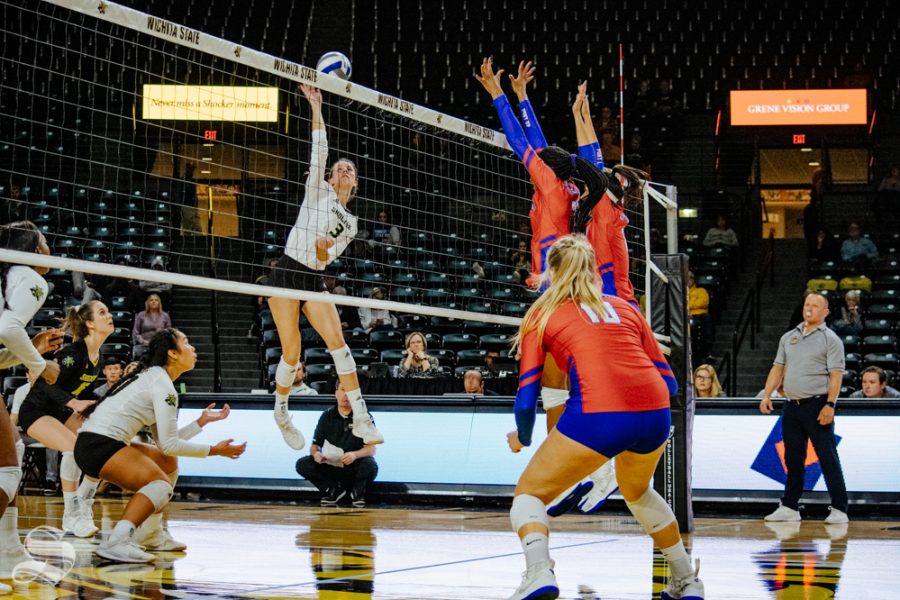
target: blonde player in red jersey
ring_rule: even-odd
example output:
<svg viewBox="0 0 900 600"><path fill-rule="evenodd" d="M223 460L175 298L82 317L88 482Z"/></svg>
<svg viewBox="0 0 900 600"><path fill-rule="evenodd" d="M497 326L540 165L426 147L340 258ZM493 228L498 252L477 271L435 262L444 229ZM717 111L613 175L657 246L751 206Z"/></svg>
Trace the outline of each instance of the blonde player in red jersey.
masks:
<svg viewBox="0 0 900 600"><path fill-rule="evenodd" d="M665 500L649 486L668 437L671 420L668 395L677 391L677 384L648 324L633 305L615 296L603 296L596 283L596 258L589 242L579 234L557 240L548 254L548 289L526 313L514 343L521 356L520 381L515 404L517 430L507 435L510 448L515 453L531 443L540 378L545 353L553 354L556 363L567 367L571 392L564 414L532 458L518 482L510 514L513 529L520 537L527 565L521 584L509 600L552 600L560 595L549 553L549 520L544 505L570 486L615 457L617 482L631 512L667 558L674 576L661 598L672 600L702 600L705 592L682 542L675 516Z"/></svg>

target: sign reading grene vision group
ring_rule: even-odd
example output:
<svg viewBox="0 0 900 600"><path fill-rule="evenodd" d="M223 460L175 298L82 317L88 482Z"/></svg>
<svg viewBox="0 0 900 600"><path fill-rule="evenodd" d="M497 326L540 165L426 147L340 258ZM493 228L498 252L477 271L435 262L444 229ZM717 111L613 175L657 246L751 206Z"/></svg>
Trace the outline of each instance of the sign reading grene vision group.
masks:
<svg viewBox="0 0 900 600"><path fill-rule="evenodd" d="M277 122L278 114L278 88L269 87L195 86L145 84L143 88L142 117L146 120L234 121L239 122Z"/></svg>
<svg viewBox="0 0 900 600"><path fill-rule="evenodd" d="M816 89L811 90L772 90L730 91L731 117L731 124L739 126L816 125L865 125L867 121L867 102L865 89Z"/></svg>

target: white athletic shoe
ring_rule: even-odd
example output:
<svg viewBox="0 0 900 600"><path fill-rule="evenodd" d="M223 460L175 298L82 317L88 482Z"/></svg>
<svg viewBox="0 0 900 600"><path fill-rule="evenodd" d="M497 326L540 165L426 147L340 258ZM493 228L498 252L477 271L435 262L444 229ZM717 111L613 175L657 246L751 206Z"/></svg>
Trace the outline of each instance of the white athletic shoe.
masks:
<svg viewBox="0 0 900 600"><path fill-rule="evenodd" d="M71 510L64 512L62 524L65 531L74 535L80 538L85 538L93 536L99 529L94 525L93 520L86 515L83 502L80 498L76 498L76 501Z"/></svg>
<svg viewBox="0 0 900 600"><path fill-rule="evenodd" d="M848 514L844 512L839 510L832 507L829 507L830 514L824 519L825 523L830 524L837 524L848 523L849 519Z"/></svg>
<svg viewBox="0 0 900 600"><path fill-rule="evenodd" d="M275 420L280 430L285 443L294 450L300 450L304 448L305 444L305 439L303 435L293 424L290 418L284 421L280 420L276 411L275 416Z"/></svg>
<svg viewBox="0 0 900 600"><path fill-rule="evenodd" d="M672 580L667 588L661 592L661 600L704 600L705 596L705 592L703 583L699 578L699 559L696 564L695 572L691 575L685 578Z"/></svg>
<svg viewBox="0 0 900 600"><path fill-rule="evenodd" d="M522 573L522 582L518 588L507 600L553 600L559 597L559 588L553 571L554 561L534 565Z"/></svg>
<svg viewBox="0 0 900 600"><path fill-rule="evenodd" d="M779 507L763 519L766 521L774 522L795 521L801 521L801 513L797 510L791 509L779 503Z"/></svg>
<svg viewBox="0 0 900 600"><path fill-rule="evenodd" d="M375 426L370 416L366 415L365 417L353 420L352 432L355 436L363 439L366 445L374 445L384 443L384 437Z"/></svg>
<svg viewBox="0 0 900 600"><path fill-rule="evenodd" d="M562 515L575 508L592 489L594 484L589 478L585 479L575 484L561 493L546 506L546 511L549 517L557 517Z"/></svg>
<svg viewBox="0 0 900 600"><path fill-rule="evenodd" d="M579 502L578 506L581 511L588 514L596 512L607 501L610 496L618 490L618 485L615 474L614 463L611 459L588 477L594 485L588 494Z"/></svg>
<svg viewBox="0 0 900 600"><path fill-rule="evenodd" d="M123 539L116 542L108 540L101 544L97 549L97 554L101 557L115 562L132 563L144 563L151 562L155 556L142 550L129 539Z"/></svg>
<svg viewBox="0 0 900 600"><path fill-rule="evenodd" d="M185 543L175 540L165 528L148 531L145 535L139 536L137 530L132 541L137 545L142 546L147 550L161 552L182 552L188 547Z"/></svg>
<svg viewBox="0 0 900 600"><path fill-rule="evenodd" d="M12 587L2 583L0 583L0 595L8 595L12 593Z"/></svg>
<svg viewBox="0 0 900 600"><path fill-rule="evenodd" d="M24 562L33 560L26 550L25 546L20 543L12 548L0 549L0 579L11 579L16 566Z"/></svg>
<svg viewBox="0 0 900 600"><path fill-rule="evenodd" d="M800 532L801 525L801 521L766 521L764 524L766 528L773 532L776 538L780 541L786 541L798 536Z"/></svg>

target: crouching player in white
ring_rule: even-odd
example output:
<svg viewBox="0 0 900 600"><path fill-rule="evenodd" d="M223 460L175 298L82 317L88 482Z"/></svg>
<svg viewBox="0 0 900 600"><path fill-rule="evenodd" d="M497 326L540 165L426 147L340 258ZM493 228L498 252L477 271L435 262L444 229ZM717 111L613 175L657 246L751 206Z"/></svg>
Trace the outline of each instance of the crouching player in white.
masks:
<svg viewBox="0 0 900 600"><path fill-rule="evenodd" d="M705 592L684 547L674 513L649 484L667 441L671 422L669 397L678 387L647 322L633 306L620 298L602 295L595 281L596 266L593 249L582 235L567 236L554 243L548 255L549 288L527 312L514 343L521 353L520 384L515 403L517 430L507 434L511 451L517 452L531 443L541 370L546 352L552 353L556 363L570 366L570 396L564 413L519 478L510 514L512 526L520 537L527 565L521 585L509 600L553 600L560 595L549 553L549 521L545 505L562 491L615 457L617 483L630 511L660 549L672 569L673 579L661 597L670 600L702 600Z"/></svg>
<svg viewBox="0 0 900 600"><path fill-rule="evenodd" d="M193 369L197 359L196 352L183 333L175 329L165 329L154 336L137 369L110 392L79 432L74 451L77 464L86 475L108 481L134 493L109 538L98 547L97 554L112 561L135 563L150 562L155 556L139 548L138 543L145 543L149 549L168 550L183 550L186 546L176 542L162 529L161 512L172 496L177 478L177 456L204 457L214 455L237 458L244 452L247 444L235 445L230 438L211 446L188 441L205 423L227 417L227 410L216 416L208 409L199 420L178 432L177 425L178 396L173 383L180 375ZM142 427L150 425L157 447L131 441ZM136 529L146 522L146 526L136 535Z"/></svg>

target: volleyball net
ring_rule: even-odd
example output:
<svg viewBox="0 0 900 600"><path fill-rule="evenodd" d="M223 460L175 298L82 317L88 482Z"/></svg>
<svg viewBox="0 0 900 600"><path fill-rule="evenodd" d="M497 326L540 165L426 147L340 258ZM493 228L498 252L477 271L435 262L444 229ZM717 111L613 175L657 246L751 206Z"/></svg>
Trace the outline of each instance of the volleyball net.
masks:
<svg viewBox="0 0 900 600"><path fill-rule="evenodd" d="M284 296L493 324L515 325L535 296L524 284L530 235L527 218L532 190L525 171L499 132L348 82L165 19L106 1L58 0L22 3L1 0L3 64L0 86L0 191L5 221L29 218L47 233L54 257L28 257L58 269L255 295ZM329 139L330 161L348 156L358 167L360 185L348 209L359 217L360 232L343 255L329 265L324 274L327 288L343 287L348 295L320 295L312 290L262 289L251 284L280 255L304 194L310 158L310 109L298 86L306 82L324 91L323 116ZM632 280L640 297L651 289L650 232L655 227L674 241L674 189L649 185L644 209L632 212L626 234L631 254ZM368 298L375 286L385 291L385 301Z"/></svg>

